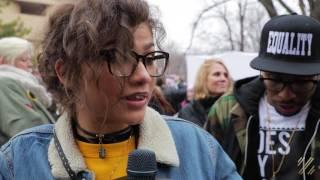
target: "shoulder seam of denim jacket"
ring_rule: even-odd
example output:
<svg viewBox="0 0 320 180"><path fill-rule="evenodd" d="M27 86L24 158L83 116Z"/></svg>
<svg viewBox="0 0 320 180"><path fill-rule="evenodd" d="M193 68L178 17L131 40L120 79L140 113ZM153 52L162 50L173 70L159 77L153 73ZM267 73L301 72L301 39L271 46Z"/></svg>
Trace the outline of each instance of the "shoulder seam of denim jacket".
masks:
<svg viewBox="0 0 320 180"><path fill-rule="evenodd" d="M177 117L173 117L165 115L162 115L165 120L169 122L171 121L172 122L179 122L186 123L190 125L191 123L191 125L195 125L197 129L204 133L207 137L211 137L212 135L207 131L201 127L197 124L193 123L193 122L182 119ZM214 140L216 140L215 137Z"/></svg>
<svg viewBox="0 0 320 180"><path fill-rule="evenodd" d="M5 149L9 148L11 144L12 140L13 140L19 137L24 135L37 133L40 134L44 134L51 135L53 132L53 128L50 128L54 126L51 124L44 124L46 125L42 125L25 130L13 136L6 144L2 145L0 149L1 151L5 151Z"/></svg>
<svg viewBox="0 0 320 180"><path fill-rule="evenodd" d="M177 117L170 116L164 115L160 115L167 121L178 121L185 122L190 124L194 124L197 125L196 124L190 121L188 121L184 119ZM198 125L196 126L198 127L200 126Z"/></svg>
<svg viewBox="0 0 320 180"><path fill-rule="evenodd" d="M53 124L46 124L38 126L31 128L27 129L21 132L20 132L13 137L17 136L33 133L48 134L52 134L53 132L53 126L54 128Z"/></svg>
<svg viewBox="0 0 320 180"><path fill-rule="evenodd" d="M194 128L198 130L197 131L201 132L207 140L208 142L210 141L215 144L216 143L218 142L211 134L204 129L202 128L198 125L190 121L185 120L180 118L174 117L163 115L162 115L163 117L168 123L173 122L173 123L176 122L186 123L186 124L190 125L194 125ZM189 126L191 127L193 126Z"/></svg>

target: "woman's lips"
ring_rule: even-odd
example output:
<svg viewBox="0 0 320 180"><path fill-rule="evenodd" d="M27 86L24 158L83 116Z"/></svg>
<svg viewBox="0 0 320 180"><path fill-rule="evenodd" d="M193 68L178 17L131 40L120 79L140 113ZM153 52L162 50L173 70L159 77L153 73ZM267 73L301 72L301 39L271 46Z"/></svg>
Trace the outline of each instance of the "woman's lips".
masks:
<svg viewBox="0 0 320 180"><path fill-rule="evenodd" d="M148 101L148 93L136 93L129 95L124 98L129 108L138 109L145 107Z"/></svg>

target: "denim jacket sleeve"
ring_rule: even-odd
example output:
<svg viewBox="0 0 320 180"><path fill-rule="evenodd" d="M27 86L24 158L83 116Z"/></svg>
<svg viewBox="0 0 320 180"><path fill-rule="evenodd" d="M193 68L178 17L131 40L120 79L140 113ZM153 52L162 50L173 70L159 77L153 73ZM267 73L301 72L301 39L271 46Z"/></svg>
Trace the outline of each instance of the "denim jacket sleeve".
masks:
<svg viewBox="0 0 320 180"><path fill-rule="evenodd" d="M0 154L0 180L10 180L14 178L12 176L10 179L9 175L11 171L10 170L8 166L8 160L7 160L5 155L3 151L1 149Z"/></svg>
<svg viewBox="0 0 320 180"><path fill-rule="evenodd" d="M48 151L48 146L52 136L51 133L53 125L42 125L21 132L13 137L5 144L0 147L0 180L28 179L45 179L49 180L53 179L50 170L50 166L47 155Z"/></svg>
<svg viewBox="0 0 320 180"><path fill-rule="evenodd" d="M170 127L176 146L179 156L180 163L179 168L181 170L180 175L178 179L201 179L208 180L206 179L215 180L235 180L242 179L240 175L239 175L233 162L225 152L216 139L210 134L203 129L194 125L193 123L182 120L176 119L167 120ZM173 177L178 177L176 176L170 176Z"/></svg>
<svg viewBox="0 0 320 180"><path fill-rule="evenodd" d="M232 180L241 179L240 175L239 175L233 162L229 157L224 151L222 147L219 144L211 135L207 134L208 136L208 140L211 152L210 154L215 168L214 167L215 175L215 179L223 179Z"/></svg>

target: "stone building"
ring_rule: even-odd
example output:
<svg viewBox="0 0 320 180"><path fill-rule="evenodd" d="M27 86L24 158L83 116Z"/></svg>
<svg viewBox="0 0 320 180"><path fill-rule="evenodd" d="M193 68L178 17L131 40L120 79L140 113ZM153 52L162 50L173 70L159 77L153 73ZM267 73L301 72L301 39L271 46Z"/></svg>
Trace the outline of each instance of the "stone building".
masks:
<svg viewBox="0 0 320 180"><path fill-rule="evenodd" d="M18 18L22 21L25 27L31 30L29 34L24 37L34 43L35 46L38 46L44 34L47 20L47 15L51 8L55 5L60 4L58 3L72 2L72 0L10 0L9 6L2 6L0 14L0 19L4 22L9 22Z"/></svg>

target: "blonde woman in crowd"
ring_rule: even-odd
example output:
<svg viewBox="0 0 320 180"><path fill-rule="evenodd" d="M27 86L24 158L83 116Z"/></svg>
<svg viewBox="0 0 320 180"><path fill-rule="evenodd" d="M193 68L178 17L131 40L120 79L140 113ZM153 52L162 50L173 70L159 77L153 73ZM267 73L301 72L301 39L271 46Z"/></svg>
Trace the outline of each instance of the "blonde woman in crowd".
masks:
<svg viewBox="0 0 320 180"><path fill-rule="evenodd" d="M178 117L186 119L202 127L207 120L208 114L211 107L220 96L232 88L232 81L229 72L227 68L222 61L218 59L213 58L204 61L204 62L200 67L197 73L195 81L194 90L194 99L190 102L183 108L179 112Z"/></svg>
<svg viewBox="0 0 320 180"><path fill-rule="evenodd" d="M31 43L24 39L16 37L8 37L0 39L0 115L0 145L4 144L10 137L23 130L37 125L54 122L54 119L48 110L52 103L52 99L45 89L39 82L37 78L31 73L32 67L33 46Z"/></svg>

